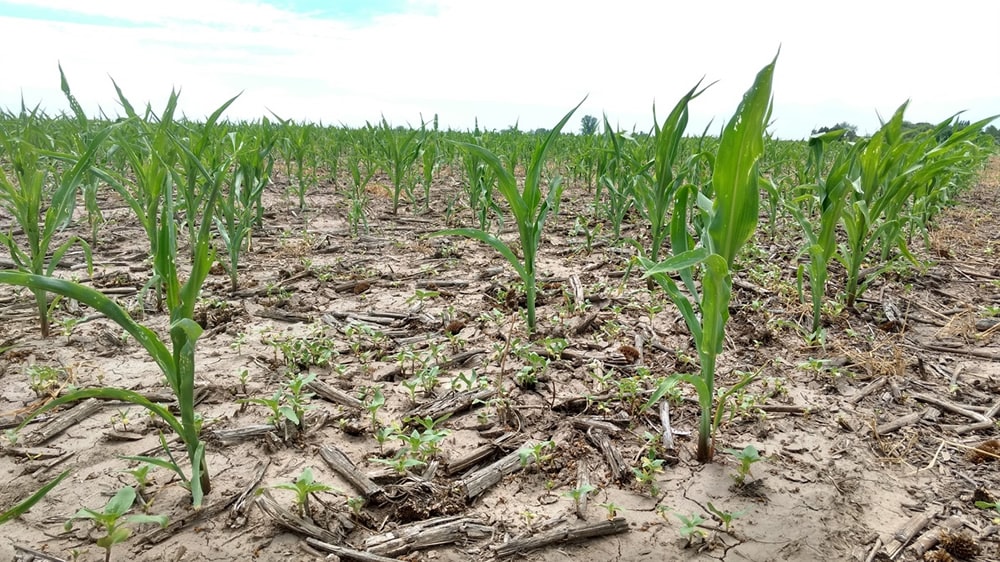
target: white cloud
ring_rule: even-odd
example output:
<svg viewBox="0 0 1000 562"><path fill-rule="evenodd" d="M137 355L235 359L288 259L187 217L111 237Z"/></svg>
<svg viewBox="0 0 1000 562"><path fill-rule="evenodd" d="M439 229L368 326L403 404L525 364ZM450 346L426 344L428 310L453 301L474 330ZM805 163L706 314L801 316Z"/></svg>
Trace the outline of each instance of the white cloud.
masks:
<svg viewBox="0 0 1000 562"><path fill-rule="evenodd" d="M590 94L579 115L607 112L612 122L649 128L654 99L663 115L700 77L719 81L692 105L691 130L699 130L712 118L718 125L732 112L756 72L781 48L774 85L776 130L782 136L804 137L812 127L846 119L869 131L877 126L876 110L885 115L911 97L910 120L940 120L963 108L975 119L1000 110L1000 35L966 30L961 22L1000 22L1000 4L958 0L920 10L904 3L849 0L833 3L720 1L691 3L622 0L612 3L512 0L501 3L464 0L413 0L410 13L381 16L363 25L319 19L246 0L153 2L42 0L31 5L137 24L133 27L0 18L0 48L7 52L6 79L0 85L0 106L16 107L22 91L27 101L55 110L65 107L58 86L57 61L61 61L76 94L88 109L117 110L109 75L114 76L133 103L161 104L173 86L182 87L181 106L190 117L202 116L239 91L246 90L229 114L238 118L257 118L271 109L284 117L361 124L385 114L390 121L415 123L438 112L444 125L466 128L477 114L483 127L502 128L519 119L522 129L551 126L585 95Z"/></svg>

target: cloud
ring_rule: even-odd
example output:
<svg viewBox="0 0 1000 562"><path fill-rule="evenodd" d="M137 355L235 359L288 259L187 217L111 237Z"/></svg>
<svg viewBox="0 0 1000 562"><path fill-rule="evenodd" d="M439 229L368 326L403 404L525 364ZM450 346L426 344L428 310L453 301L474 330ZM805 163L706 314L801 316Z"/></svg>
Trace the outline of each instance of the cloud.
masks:
<svg viewBox="0 0 1000 562"><path fill-rule="evenodd" d="M779 135L801 138L814 126L847 120L869 130L877 126L876 110L886 115L911 97L910 120L939 120L965 108L977 119L1000 107L999 40L995 34L959 32L960 18L1000 22L1000 4L958 0L930 8L904 10L898 4L847 0L834 4L723 1L688 3L619 0L612 5L573 2L514 0L499 3L462 0L411 0L390 6L399 9L357 20L248 0L153 2L41 0L0 3L1 49L18 54L6 62L7 79L0 86L0 106L17 106L21 96L56 111L66 108L58 88L57 60L62 62L76 94L89 111L117 109L108 75L114 76L132 101L162 104L172 87L182 87L181 106L190 117L204 116L238 91L246 91L229 113L234 118L258 118L270 109L288 118L360 125L383 114L394 123L414 123L438 112L444 125L469 128L477 115L485 128L503 128L519 120L523 129L550 126L588 93L579 115L607 113L612 122L649 128L654 100L663 112L702 77L718 82L693 104L691 130L699 130L712 119L719 124L733 111L758 70L782 47L775 78L775 128ZM5 7L16 5L85 17L88 23L4 17Z"/></svg>

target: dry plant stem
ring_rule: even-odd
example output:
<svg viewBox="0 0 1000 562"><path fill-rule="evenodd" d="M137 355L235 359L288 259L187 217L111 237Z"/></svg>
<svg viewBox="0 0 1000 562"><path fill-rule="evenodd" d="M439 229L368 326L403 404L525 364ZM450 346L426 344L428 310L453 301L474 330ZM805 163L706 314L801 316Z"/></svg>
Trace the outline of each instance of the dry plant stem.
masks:
<svg viewBox="0 0 1000 562"><path fill-rule="evenodd" d="M919 559L929 550L938 544L940 536L945 532L956 532L963 527L963 522L959 517L951 516L936 527L925 532L912 544L910 548L914 555Z"/></svg>
<svg viewBox="0 0 1000 562"><path fill-rule="evenodd" d="M256 473L242 493L238 496L232 504L229 515L229 528L241 528L246 524L247 514L250 504L247 500L250 498L253 492L259 485L271 463L270 459L258 462L256 469Z"/></svg>
<svg viewBox="0 0 1000 562"><path fill-rule="evenodd" d="M176 535L183 529L198 522L210 519L230 508L242 495L233 495L234 496L218 501L211 505L200 509L187 516L172 521L166 528L158 529L146 535L139 540L140 544L158 544Z"/></svg>
<svg viewBox="0 0 1000 562"><path fill-rule="evenodd" d="M457 483L466 493L467 498L471 500L477 497L490 488L500 482L503 477L523 468L519 451L514 451L488 466L466 476ZM530 448L539 443L535 441L528 441L521 447Z"/></svg>
<svg viewBox="0 0 1000 562"><path fill-rule="evenodd" d="M342 451L331 445L320 447L320 455L329 466L352 485L356 489L361 492L365 499L372 499L377 496L384 494L384 489L372 481L358 470L356 466Z"/></svg>
<svg viewBox="0 0 1000 562"><path fill-rule="evenodd" d="M915 514L893 533L892 539L882 548L882 555L886 556L891 560L895 560L903 551L907 544L918 534L923 531L939 513L940 508L936 506L932 506L929 510L923 513Z"/></svg>
<svg viewBox="0 0 1000 562"><path fill-rule="evenodd" d="M266 489L255 499L255 504L260 508L262 512L279 525L288 529L326 542L335 543L341 542L344 538L342 528L334 532L320 527L296 515L278 504Z"/></svg>
<svg viewBox="0 0 1000 562"><path fill-rule="evenodd" d="M876 538L876 539L866 558L865 557L865 562L873 562L878 554L882 546L882 542L881 538Z"/></svg>
<svg viewBox="0 0 1000 562"><path fill-rule="evenodd" d="M630 471L628 465L624 462L619 448L614 445L608 435L603 431L596 429L587 430L586 437L601 452L608 466L613 479L618 482L623 482L627 481Z"/></svg>
<svg viewBox="0 0 1000 562"><path fill-rule="evenodd" d="M256 424L239 428L215 430L211 433L212 436L227 445L244 441L275 432L275 428L274 424Z"/></svg>
<svg viewBox="0 0 1000 562"><path fill-rule="evenodd" d="M38 560L50 562L69 562L65 560L40 551L23 546L18 545L14 545L15 550L28 555L27 557L18 559L29 560Z"/></svg>
<svg viewBox="0 0 1000 562"><path fill-rule="evenodd" d="M670 418L670 408L669 399L661 401L659 410L662 430L662 440L664 447L668 450L674 450L675 446Z"/></svg>
<svg viewBox="0 0 1000 562"><path fill-rule="evenodd" d="M356 398L322 381L317 379L306 385L306 388L320 397L333 403L339 404L347 407L360 410L364 408L364 404Z"/></svg>
<svg viewBox="0 0 1000 562"><path fill-rule="evenodd" d="M926 408L921 411L902 416L880 425L875 428L876 435L882 436L913 424L917 423L930 414L933 408Z"/></svg>
<svg viewBox="0 0 1000 562"><path fill-rule="evenodd" d="M410 552L472 539L479 539L490 537L494 532L494 528L476 519L457 516L447 516L420 521L394 529L389 532L367 538L364 542L367 551L375 554L389 556L399 556Z"/></svg>
<svg viewBox="0 0 1000 562"><path fill-rule="evenodd" d="M967 417L977 422L989 422L990 420L980 413L971 411L961 406L944 399L929 395L923 394L915 393L910 396L916 400L938 406L944 410Z"/></svg>
<svg viewBox="0 0 1000 562"><path fill-rule="evenodd" d="M590 484L590 479L586 463L580 462L577 468L577 477L576 486L577 490L585 490ZM586 519L587 506L588 506L589 493L584 492L580 495L579 499L576 503L575 509L577 517L582 520Z"/></svg>
<svg viewBox="0 0 1000 562"><path fill-rule="evenodd" d="M60 414L45 424L23 437L23 443L28 446L38 446L57 436L69 428L77 425L98 412L105 406L106 402L91 398L84 401Z"/></svg>
<svg viewBox="0 0 1000 562"><path fill-rule="evenodd" d="M848 403L856 405L867 396L882 388L887 382L886 376L880 376L870 382L859 391L847 399Z"/></svg>
<svg viewBox="0 0 1000 562"><path fill-rule="evenodd" d="M963 425L941 425L942 429L954 432L959 435L975 431L992 429L995 425L994 419L1000 412L1000 401L998 401L982 415L986 418L986 421Z"/></svg>
<svg viewBox="0 0 1000 562"><path fill-rule="evenodd" d="M343 559L364 562L399 562L399 559L387 557L332 544L309 537L305 539L307 544L313 547L336 555Z"/></svg>
<svg viewBox="0 0 1000 562"><path fill-rule="evenodd" d="M481 446L466 455L447 464L444 470L445 476L451 476L457 474L477 465L487 459L491 457L499 450L506 447L516 445L520 434L516 433L506 433L491 442Z"/></svg>
<svg viewBox="0 0 1000 562"><path fill-rule="evenodd" d="M610 520L606 520L581 527L569 529L562 529L551 531L521 540L510 541L497 547L495 551L497 557L503 558L559 543L561 544L574 542L585 539L623 533L629 530L626 520L620 516Z"/></svg>
<svg viewBox="0 0 1000 562"><path fill-rule="evenodd" d="M490 389L471 390L440 398L430 403L417 406L408 412L406 417L421 419L429 417L435 420L449 414L453 415L470 409L477 401L481 402L487 400L496 394L496 390Z"/></svg>

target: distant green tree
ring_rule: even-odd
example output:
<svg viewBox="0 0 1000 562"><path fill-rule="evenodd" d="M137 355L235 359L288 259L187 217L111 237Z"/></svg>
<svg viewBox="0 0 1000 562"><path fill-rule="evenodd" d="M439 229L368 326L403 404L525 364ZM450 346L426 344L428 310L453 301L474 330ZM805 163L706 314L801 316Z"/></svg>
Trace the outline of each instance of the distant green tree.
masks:
<svg viewBox="0 0 1000 562"><path fill-rule="evenodd" d="M598 127L598 121L596 117L589 115L584 115L581 120L581 134L585 136L590 136L596 134Z"/></svg>
<svg viewBox="0 0 1000 562"><path fill-rule="evenodd" d="M984 129L984 133L989 136L993 137L996 143L1000 145L1000 130L994 125L989 125Z"/></svg>
<svg viewBox="0 0 1000 562"><path fill-rule="evenodd" d="M820 134L836 130L846 130L846 132L841 139L842 140L850 142L857 140L858 137L857 132L857 126L846 122L840 122L831 127L821 127L812 130L812 135Z"/></svg>

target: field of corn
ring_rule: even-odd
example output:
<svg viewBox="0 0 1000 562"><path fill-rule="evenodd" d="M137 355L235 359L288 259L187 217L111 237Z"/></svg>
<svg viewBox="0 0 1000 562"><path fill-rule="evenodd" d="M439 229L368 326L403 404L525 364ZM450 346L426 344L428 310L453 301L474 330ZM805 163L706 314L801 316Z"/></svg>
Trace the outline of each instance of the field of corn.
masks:
<svg viewBox="0 0 1000 562"><path fill-rule="evenodd" d="M235 97L202 122L180 118L181 100L173 93L163 108L134 106L115 84L123 118L87 117L62 78L71 113L55 116L25 107L0 112L0 422L0 560L495 560L998 560L1000 420L999 160L981 122L908 123L903 105L872 135L851 140L839 129L794 142L770 138L773 62L760 71L728 122L702 132L686 127L706 85L698 83L671 108L655 107L649 130L617 131L607 120L591 134L574 134L575 108L549 131L443 131L434 120L404 129L382 119L363 128L328 127L267 117L244 123L221 118Z"/></svg>

